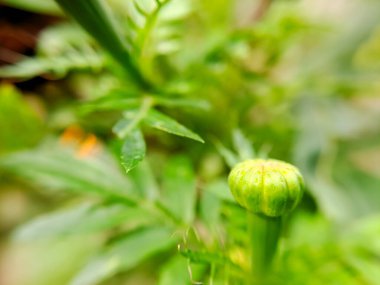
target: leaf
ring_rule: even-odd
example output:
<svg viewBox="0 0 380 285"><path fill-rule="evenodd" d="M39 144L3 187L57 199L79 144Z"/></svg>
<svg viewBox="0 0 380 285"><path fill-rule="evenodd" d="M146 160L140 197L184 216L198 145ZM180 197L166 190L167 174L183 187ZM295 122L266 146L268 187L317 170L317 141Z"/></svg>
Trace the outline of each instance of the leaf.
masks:
<svg viewBox="0 0 380 285"><path fill-rule="evenodd" d="M9 6L15 7L19 9L30 11L37 13L49 14L54 15L60 15L61 11L57 5L51 0L32 0L34 1L26 0L2 0L2 3Z"/></svg>
<svg viewBox="0 0 380 285"><path fill-rule="evenodd" d="M241 130L237 129L236 128L233 132L233 140L235 149L238 153L239 155L241 160L252 159L256 156L255 155L252 147L250 142L249 141L244 135Z"/></svg>
<svg viewBox="0 0 380 285"><path fill-rule="evenodd" d="M144 119L144 123L154 128L179 136L185 137L204 143L204 141L201 137L185 127L173 119L159 112L154 110L151 110L148 112L148 116Z"/></svg>
<svg viewBox="0 0 380 285"><path fill-rule="evenodd" d="M147 116L150 109L153 105L153 100L149 97L145 97L142 101L141 105L139 109L132 109L124 112L123 114L123 118L117 122L113 128L113 132L120 138L123 138L130 134L140 123L143 119Z"/></svg>
<svg viewBox="0 0 380 285"><path fill-rule="evenodd" d="M37 184L57 189L69 191L75 191L79 193L99 195L106 198L114 198L131 203L136 194L132 191L130 183L120 170L114 160L106 154L90 157L77 157L75 153L70 148L62 147L51 143L34 150L15 153L1 157L0 162L0 167L17 174L32 181Z"/></svg>
<svg viewBox="0 0 380 285"><path fill-rule="evenodd" d="M183 256L187 258L190 262L196 263L207 264L218 264L223 265L227 263L230 263L229 259L219 253L214 252L202 251L196 251L188 249L184 249L180 250L180 252Z"/></svg>
<svg viewBox="0 0 380 285"><path fill-rule="evenodd" d="M28 105L26 100L22 96L12 85L0 85L0 153L3 153L17 150L34 145L42 137L44 130L42 122L37 113Z"/></svg>
<svg viewBox="0 0 380 285"><path fill-rule="evenodd" d="M129 175L134 183L134 188L138 190L145 199L150 200L156 200L159 195L160 190L151 168L147 160L143 160L142 162L138 164L136 168L131 171Z"/></svg>
<svg viewBox="0 0 380 285"><path fill-rule="evenodd" d="M191 285L192 283L190 279L190 275L188 270L188 266L189 266L185 258L184 258L180 256L175 256L175 257L165 264L162 267L159 278L158 285L171 285L176 284L187 285Z"/></svg>
<svg viewBox="0 0 380 285"><path fill-rule="evenodd" d="M153 255L171 248L178 241L172 236L172 232L166 228L162 227L156 227L152 228L147 228L127 235L123 238L111 245L90 262L87 266L84 267L72 281L69 285L92 285L97 284L120 272L128 270L132 268Z"/></svg>
<svg viewBox="0 0 380 285"><path fill-rule="evenodd" d="M126 42L108 6L101 0L78 0L74 1L70 0L55 0L67 14L71 16L93 37L97 40L100 45L108 51L121 66L123 66L135 83L142 87L148 87L149 83L145 80L143 76L132 59L129 53Z"/></svg>
<svg viewBox="0 0 380 285"><path fill-rule="evenodd" d="M208 110L210 109L210 105L208 101L199 99L178 98L175 97L171 98L166 98L161 96L155 96L154 98L153 96L156 105L161 105L166 107L185 108L191 108L195 109Z"/></svg>
<svg viewBox="0 0 380 285"><path fill-rule="evenodd" d="M104 61L102 57L94 53L94 56L83 56L80 51L74 51L69 54L63 55L61 57L51 58L27 58L13 65L7 66L0 68L0 76L3 77L17 78L28 79L39 75L52 74L57 77L64 77L69 71L76 70L89 70L96 71L102 68Z"/></svg>
<svg viewBox="0 0 380 285"><path fill-rule="evenodd" d="M92 42L88 36L75 25L65 23L55 25L45 29L39 36L36 56L32 58L26 58L15 64L6 66L0 68L0 76L5 77L11 77L27 79L39 75L51 74L57 77L65 76L69 71L76 70L86 70L97 71L103 68L105 64L105 59L103 54L94 47Z"/></svg>
<svg viewBox="0 0 380 285"><path fill-rule="evenodd" d="M144 159L146 151L146 147L145 143L144 138L140 130L134 129L125 139L122 148L122 152L121 156L122 164L125 169L127 173L131 170L136 167L138 163Z"/></svg>
<svg viewBox="0 0 380 285"><path fill-rule="evenodd" d="M89 203L84 203L73 207L44 215L36 218L17 229L13 236L17 240L32 240L39 239L54 238L66 235L90 233L112 228L120 224L125 224L142 225L156 220L145 211L139 208L125 206L121 204L99 205L93 205Z"/></svg>
<svg viewBox="0 0 380 285"><path fill-rule="evenodd" d="M162 199L163 203L171 213L179 219L189 225L193 221L195 216L196 192L196 181L193 169L192 168L191 162L186 156L179 156L171 159L167 164L164 170L162 189Z"/></svg>
<svg viewBox="0 0 380 285"><path fill-rule="evenodd" d="M205 224L213 229L215 227L219 225L221 213L221 200L219 199L214 195L209 192L205 191L204 190L201 197L200 206L200 216L202 220Z"/></svg>
<svg viewBox="0 0 380 285"><path fill-rule="evenodd" d="M212 194L222 200L235 203L235 200L230 191L226 179L220 179L206 185L204 189L204 191L208 192Z"/></svg>
<svg viewBox="0 0 380 285"><path fill-rule="evenodd" d="M219 153L223 158L228 166L231 168L233 168L240 160L237 154L236 154L232 151L224 146L220 141L216 140L214 142L216 148Z"/></svg>

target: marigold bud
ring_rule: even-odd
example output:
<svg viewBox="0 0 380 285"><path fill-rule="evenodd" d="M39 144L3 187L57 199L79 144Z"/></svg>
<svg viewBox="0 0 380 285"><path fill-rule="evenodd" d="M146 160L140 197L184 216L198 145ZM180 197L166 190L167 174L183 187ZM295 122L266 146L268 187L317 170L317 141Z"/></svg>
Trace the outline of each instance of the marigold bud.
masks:
<svg viewBox="0 0 380 285"><path fill-rule="evenodd" d="M302 176L297 168L290 164L281 161L270 159L266 160L262 159L254 159L244 161L236 165L232 170L229 176L228 181L231 191L236 200L241 206L254 213L261 214L271 217L276 217L281 216L293 210L302 198L304 187L304 182Z"/></svg>

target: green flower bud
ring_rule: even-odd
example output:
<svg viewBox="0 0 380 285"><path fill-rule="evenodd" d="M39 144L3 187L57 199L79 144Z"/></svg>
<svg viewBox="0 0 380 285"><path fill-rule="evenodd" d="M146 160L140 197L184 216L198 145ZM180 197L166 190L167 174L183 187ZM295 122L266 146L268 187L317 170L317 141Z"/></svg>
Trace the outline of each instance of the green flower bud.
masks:
<svg viewBox="0 0 380 285"><path fill-rule="evenodd" d="M270 159L266 160L262 159L253 159L244 161L236 165L232 170L229 176L228 181L231 191L236 200L241 206L254 213L272 217L279 217L293 210L302 198L304 183L302 176L297 168L290 164L281 161Z"/></svg>

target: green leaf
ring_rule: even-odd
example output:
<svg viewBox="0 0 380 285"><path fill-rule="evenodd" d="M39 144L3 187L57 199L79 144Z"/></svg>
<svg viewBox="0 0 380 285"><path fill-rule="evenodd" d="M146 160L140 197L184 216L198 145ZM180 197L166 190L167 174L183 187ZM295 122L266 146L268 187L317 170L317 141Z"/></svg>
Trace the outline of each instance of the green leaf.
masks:
<svg viewBox="0 0 380 285"><path fill-rule="evenodd" d="M10 85L1 85L0 88L0 153L18 150L24 148L29 147L38 142L41 138L44 132L43 124L37 113L29 106L22 96L15 88Z"/></svg>
<svg viewBox="0 0 380 285"><path fill-rule="evenodd" d="M163 203L172 214L185 223L190 224L194 219L195 215L196 191L196 178L190 160L184 156L178 156L170 160L165 167L163 176L162 195L162 199Z"/></svg>
<svg viewBox="0 0 380 285"><path fill-rule="evenodd" d="M241 160L251 159L255 158L255 154L252 147L251 143L249 141L244 135L241 130L237 129L235 129L232 135L235 149L238 153Z"/></svg>
<svg viewBox="0 0 380 285"><path fill-rule="evenodd" d="M78 157L72 149L51 144L47 145L35 150L19 152L4 156L0 160L0 167L13 172L32 181L37 184L56 189L71 191L75 191L79 193L99 195L108 198L113 198L120 199L126 202L131 202L136 195L132 190L129 180L125 177L112 157L104 153L101 155L90 157Z"/></svg>
<svg viewBox="0 0 380 285"><path fill-rule="evenodd" d="M121 204L99 205L93 205L89 203L84 203L70 208L40 216L17 229L13 236L17 240L30 240L52 238L58 237L66 235L90 233L112 228L120 224L128 224L139 225L146 224L155 220L150 214L140 208L130 207Z"/></svg>
<svg viewBox="0 0 380 285"><path fill-rule="evenodd" d="M154 96L155 105L161 105L166 107L183 108L188 108L206 110L210 110L210 105L208 101L199 99L178 98L172 97L174 98L166 98L158 96Z"/></svg>
<svg viewBox="0 0 380 285"><path fill-rule="evenodd" d="M200 203L200 216L203 222L207 225L213 229L217 226L219 225L221 213L221 200L211 193L203 190Z"/></svg>
<svg viewBox="0 0 380 285"><path fill-rule="evenodd" d="M198 135L177 122L173 119L159 112L154 110L149 110L148 115L144 120L145 123L150 126L157 129L173 134L179 136L185 137L204 143L204 140Z"/></svg>
<svg viewBox="0 0 380 285"><path fill-rule="evenodd" d="M235 202L235 200L233 196L232 195L227 182L226 179L220 179L210 183L205 186L204 191L208 192L212 194L222 200L230 202Z"/></svg>
<svg viewBox="0 0 380 285"><path fill-rule="evenodd" d="M223 265L230 262L229 259L219 253L214 252L202 251L196 251L188 249L182 249L180 252L183 256L187 258L190 262L196 263L207 264L218 264Z"/></svg>
<svg viewBox="0 0 380 285"><path fill-rule="evenodd" d="M73 280L69 285L92 285L97 284L120 272L128 270L132 268L153 255L169 249L173 247L177 241L173 236L171 231L163 227L156 227L154 228L147 228L130 234L111 245L90 262Z"/></svg>
<svg viewBox="0 0 380 285"><path fill-rule="evenodd" d="M13 65L7 66L0 68L0 76L2 77L17 78L28 79L39 75L52 74L57 77L63 77L70 71L74 70L91 71L97 71L103 67L104 61L102 57L96 54L84 56L80 51L74 51L69 54L63 55L61 57L51 58L27 58Z"/></svg>
<svg viewBox="0 0 380 285"><path fill-rule="evenodd" d="M65 76L68 72L73 70L98 71L104 67L105 63L104 55L94 46L91 39L81 30L76 25L65 23L55 25L45 29L39 36L36 56L32 58L26 58L15 64L6 66L0 68L0 76L27 79L38 75L51 74L57 77Z"/></svg>
<svg viewBox="0 0 380 285"><path fill-rule="evenodd" d="M97 40L102 47L109 51L116 61L122 65L133 80L141 87L147 88L150 84L143 77L129 53L127 45L109 8L103 0L78 0L74 1L70 0L55 0L67 14L71 16L93 37Z"/></svg>
<svg viewBox="0 0 380 285"><path fill-rule="evenodd" d="M158 285L171 285L175 284L188 285L192 284L191 280L190 279L190 275L188 269L189 266L185 258L184 258L180 256L176 256L172 259L162 267L159 278Z"/></svg>
<svg viewBox="0 0 380 285"><path fill-rule="evenodd" d="M146 151L146 147L145 143L144 138L140 130L134 129L125 139L122 148L122 152L121 156L122 164L125 169L127 173L131 170L136 167L138 163L144 159Z"/></svg>
<svg viewBox="0 0 380 285"><path fill-rule="evenodd" d="M228 166L231 168L233 168L237 163L241 161L239 158L237 154L236 154L232 151L224 146L220 141L216 140L214 142L216 148L219 153L223 158Z"/></svg>
<svg viewBox="0 0 380 285"><path fill-rule="evenodd" d="M113 128L113 132L120 138L123 138L130 134L140 123L143 119L147 116L150 109L153 105L153 100L149 97L145 97L142 101L141 105L139 109L132 109L124 112L123 114L123 118L117 122Z"/></svg>
<svg viewBox="0 0 380 285"><path fill-rule="evenodd" d="M134 189L137 189L142 196L149 200L155 200L159 195L159 187L153 173L151 168L147 160L143 160L142 162L138 164L136 168L131 171L129 175L134 183Z"/></svg>
<svg viewBox="0 0 380 285"><path fill-rule="evenodd" d="M37 13L49 14L54 15L59 15L62 13L58 6L51 0L35 0L31 1L29 0L2 0L2 4L3 4L17 8Z"/></svg>

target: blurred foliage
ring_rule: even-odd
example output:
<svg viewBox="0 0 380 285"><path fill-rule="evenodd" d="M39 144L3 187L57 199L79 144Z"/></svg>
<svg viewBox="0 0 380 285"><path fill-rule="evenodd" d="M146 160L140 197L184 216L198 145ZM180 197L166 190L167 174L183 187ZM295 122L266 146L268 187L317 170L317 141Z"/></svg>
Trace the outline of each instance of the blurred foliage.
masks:
<svg viewBox="0 0 380 285"><path fill-rule="evenodd" d="M302 204L296 212L287 218L287 226L269 284L380 284L380 216L380 168L378 164L380 157L379 45L380 7L378 1L284 1L258 1L144 0L138 1L56 0L72 18L51 25L39 34L35 55L0 69L0 76L5 79L0 89L0 206L2 238L0 244L5 250L0 265L0 285L69 284L75 285L106 284L245 284L248 267L246 213L233 201L226 182L229 168L245 158L272 157L294 163L304 175L308 189ZM39 13L64 15L53 1L6 0L4 4ZM40 76L47 81L43 88L19 91L14 85ZM32 268L19 273L18 268Z"/></svg>

